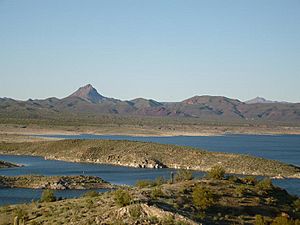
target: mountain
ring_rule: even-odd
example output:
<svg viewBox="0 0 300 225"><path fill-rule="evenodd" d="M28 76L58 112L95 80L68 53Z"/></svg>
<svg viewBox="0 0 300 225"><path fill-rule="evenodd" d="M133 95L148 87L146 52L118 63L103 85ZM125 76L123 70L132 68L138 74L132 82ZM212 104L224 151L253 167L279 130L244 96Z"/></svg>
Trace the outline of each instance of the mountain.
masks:
<svg viewBox="0 0 300 225"><path fill-rule="evenodd" d="M90 84L87 85L82 87L81 87L75 92L68 97L77 97L92 103L99 103L107 98L99 94L95 88Z"/></svg>
<svg viewBox="0 0 300 225"><path fill-rule="evenodd" d="M274 101L268 100L262 97L257 97L255 98L244 102L247 104L255 104L259 103L263 104L266 103L264 104L273 103L284 103L286 104L290 102L284 102Z"/></svg>
<svg viewBox="0 0 300 225"><path fill-rule="evenodd" d="M290 124L300 123L300 103L286 103L269 101L259 97L254 100L245 102L235 99L228 98L223 96L196 96L184 100L180 102L158 102L154 100L141 98L125 101L107 97L100 94L92 85L89 84L80 88L72 94L62 99L54 98L35 100L20 101L8 98L0 98L0 118L38 118L42 119L62 117L63 118L72 116L78 118L83 116L95 118L101 115L136 116L143 117L154 117L193 118L202 121L214 121L229 122L236 121L249 123L249 121L260 122L264 122L268 121L275 122L284 122Z"/></svg>

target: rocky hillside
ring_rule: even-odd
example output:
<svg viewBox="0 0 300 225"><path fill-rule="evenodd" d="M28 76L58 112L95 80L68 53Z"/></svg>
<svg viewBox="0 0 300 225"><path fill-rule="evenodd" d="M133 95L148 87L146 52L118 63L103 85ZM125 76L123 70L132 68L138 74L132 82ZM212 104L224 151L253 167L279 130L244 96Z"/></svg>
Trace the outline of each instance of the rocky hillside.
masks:
<svg viewBox="0 0 300 225"><path fill-rule="evenodd" d="M13 143L0 143L0 154L17 154L42 156L48 159L54 159L78 162L85 162L107 164L127 166L131 167L150 168L182 168L203 171L207 171L215 165L222 165L230 173L236 174L263 175L274 177L279 177L300 178L300 168L282 163L278 161L264 159L247 155L211 152L188 147L183 147L172 145L130 141L100 140L63 140L56 141Z"/></svg>
<svg viewBox="0 0 300 225"><path fill-rule="evenodd" d="M76 225L87 224L122 224L126 225L137 224L149 225L154 224L160 225L175 224L193 225L200 224L214 224L218 225L241 224L251 224L298 225L300 216L300 200L290 195L284 190L273 186L268 180L258 181L250 177L241 179L236 177L231 177L227 179L217 180L204 179L198 180L184 180L173 183L161 180L154 182L140 181L137 187L120 189L116 191L90 195L76 199L61 200L54 202L35 202L27 204L0 207L0 224L13 224L13 222L25 222L25 224L72 224Z"/></svg>

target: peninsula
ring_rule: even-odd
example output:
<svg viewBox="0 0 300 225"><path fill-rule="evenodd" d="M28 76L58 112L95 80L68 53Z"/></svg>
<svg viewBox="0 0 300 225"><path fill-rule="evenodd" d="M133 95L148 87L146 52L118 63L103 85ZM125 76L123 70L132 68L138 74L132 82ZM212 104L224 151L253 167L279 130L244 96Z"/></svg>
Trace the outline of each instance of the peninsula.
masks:
<svg viewBox="0 0 300 225"><path fill-rule="evenodd" d="M233 174L258 175L282 178L300 178L300 168L295 166L286 164L278 161L260 158L247 155L216 152L210 152L203 150L187 147L144 142L108 140L61 140L57 141L28 142L18 143L0 143L0 154L17 155L24 155L41 156L48 159L60 160L74 162L83 162L115 165L144 168L164 168L187 169L201 171L207 171L216 165L220 165L225 168L227 172Z"/></svg>

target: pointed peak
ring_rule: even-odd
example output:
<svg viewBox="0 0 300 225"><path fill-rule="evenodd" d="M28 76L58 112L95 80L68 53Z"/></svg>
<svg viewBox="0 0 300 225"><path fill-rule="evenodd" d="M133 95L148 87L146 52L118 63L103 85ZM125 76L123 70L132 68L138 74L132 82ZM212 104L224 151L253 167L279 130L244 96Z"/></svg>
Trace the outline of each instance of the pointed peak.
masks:
<svg viewBox="0 0 300 225"><path fill-rule="evenodd" d="M84 86L79 88L78 90L69 96L70 97L78 97L87 101L94 103L98 103L107 98L99 94L97 90L90 84L88 84Z"/></svg>

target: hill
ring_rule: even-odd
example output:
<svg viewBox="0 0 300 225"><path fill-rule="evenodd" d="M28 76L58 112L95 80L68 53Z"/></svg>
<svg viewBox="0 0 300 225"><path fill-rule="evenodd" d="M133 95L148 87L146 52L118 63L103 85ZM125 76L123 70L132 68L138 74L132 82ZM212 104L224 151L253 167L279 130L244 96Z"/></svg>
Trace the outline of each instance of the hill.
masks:
<svg viewBox="0 0 300 225"><path fill-rule="evenodd" d="M103 96L90 84L80 88L75 92L67 97L62 99L52 98L37 100L20 101L7 98L0 98L0 118L37 119L44 119L49 120L57 118L75 118L79 119L86 118L92 118L96 119L100 116L112 116L127 117L129 116L169 118L185 118L206 121L213 121L251 123L264 123L269 122L276 123L280 122L292 125L300 124L300 103L287 103L264 101L247 102L247 104L236 99L232 99L221 96L197 96L178 102L158 102L154 100L139 98L132 100L124 101Z"/></svg>
<svg viewBox="0 0 300 225"><path fill-rule="evenodd" d="M289 165L276 161L245 155L216 152L210 152L193 148L144 142L105 140L61 140L59 141L29 142L19 143L0 143L0 154L17 154L25 155L42 156L48 159L52 159L76 162L83 162L107 164L127 166L131 167L150 168L165 168L188 169L202 171L207 171L216 165L222 165L230 173L235 174L260 175L283 178L283 177L296 178L300 178L300 168L292 165Z"/></svg>
<svg viewBox="0 0 300 225"><path fill-rule="evenodd" d="M300 216L300 200L290 195L284 190L274 186L267 180L258 181L254 178L250 177L243 178L231 177L227 179L215 180L211 179L189 180L184 180L172 182L159 179L155 182L143 181L138 182L136 187L130 187L100 194L93 193L77 199L60 200L52 202L33 202L28 204L0 207L0 224L9 224L25 222L25 224L76 224L143 224L147 225L154 224L160 225L177 224L191 225L202 224L249 224L298 225Z"/></svg>

